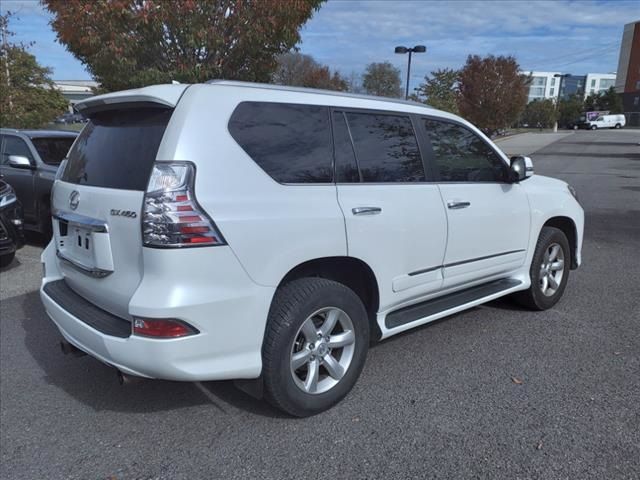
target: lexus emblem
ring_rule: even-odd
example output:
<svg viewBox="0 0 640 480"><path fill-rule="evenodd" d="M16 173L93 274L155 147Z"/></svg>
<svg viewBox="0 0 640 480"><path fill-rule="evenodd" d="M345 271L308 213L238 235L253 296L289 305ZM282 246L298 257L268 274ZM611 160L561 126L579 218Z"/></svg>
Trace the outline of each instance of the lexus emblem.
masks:
<svg viewBox="0 0 640 480"><path fill-rule="evenodd" d="M69 197L69 206L72 210L76 210L79 204L79 199L80 195L78 191L74 190L75 191L72 191Z"/></svg>

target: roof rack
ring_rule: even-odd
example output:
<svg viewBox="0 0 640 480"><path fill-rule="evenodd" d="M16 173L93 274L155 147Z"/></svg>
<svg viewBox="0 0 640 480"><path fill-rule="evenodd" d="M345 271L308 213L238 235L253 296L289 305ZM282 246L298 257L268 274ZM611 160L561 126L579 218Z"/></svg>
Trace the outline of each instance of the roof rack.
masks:
<svg viewBox="0 0 640 480"><path fill-rule="evenodd" d="M248 88L252 88L294 92L303 93L327 95L369 100L392 103L403 104L430 109L434 108L419 102L368 95L357 94L339 91L300 87L296 87L272 84L258 83L240 81L216 79L212 79L205 82L207 84L223 85Z"/></svg>

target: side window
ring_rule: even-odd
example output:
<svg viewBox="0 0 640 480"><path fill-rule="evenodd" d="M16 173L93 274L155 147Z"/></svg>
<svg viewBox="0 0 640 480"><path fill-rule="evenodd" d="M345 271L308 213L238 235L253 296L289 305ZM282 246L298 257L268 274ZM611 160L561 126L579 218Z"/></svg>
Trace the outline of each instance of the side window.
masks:
<svg viewBox="0 0 640 480"><path fill-rule="evenodd" d="M432 146L435 158L435 165L439 173L439 181L444 182L505 182L507 177L507 169L505 163L491 147L476 134L463 126L444 121L422 118L423 122Z"/></svg>
<svg viewBox="0 0 640 480"><path fill-rule="evenodd" d="M17 155L27 157L31 161L33 161L33 157L29 148L25 141L20 138L11 135L7 135L5 138L3 154L3 163L7 163L9 155Z"/></svg>
<svg viewBox="0 0 640 480"><path fill-rule="evenodd" d="M229 123L229 130L233 138L258 165L275 180L281 183L331 183L333 179L333 157L329 113L329 108L319 106L262 102L243 102L234 110Z"/></svg>
<svg viewBox="0 0 640 480"><path fill-rule="evenodd" d="M358 167L344 114L343 112L333 112L333 129L336 182L341 183L356 183L360 182Z"/></svg>
<svg viewBox="0 0 640 480"><path fill-rule="evenodd" d="M420 182L426 180L423 166L417 142L410 118L406 116L371 113L347 112L346 116L353 141L358 165L363 182Z"/></svg>

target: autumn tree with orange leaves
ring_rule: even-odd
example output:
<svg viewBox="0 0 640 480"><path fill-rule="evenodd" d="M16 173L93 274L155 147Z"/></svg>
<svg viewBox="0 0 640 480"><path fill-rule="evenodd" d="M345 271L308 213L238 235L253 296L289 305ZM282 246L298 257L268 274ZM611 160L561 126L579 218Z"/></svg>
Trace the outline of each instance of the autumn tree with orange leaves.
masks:
<svg viewBox="0 0 640 480"><path fill-rule="evenodd" d="M157 0L43 0L43 4L53 15L52 25L60 42L84 65L105 90L112 91L174 81L193 83L218 78L263 82L268 82L277 65L277 57L293 48L300 40L299 29L320 7L324 0L183 0L179 1Z"/></svg>

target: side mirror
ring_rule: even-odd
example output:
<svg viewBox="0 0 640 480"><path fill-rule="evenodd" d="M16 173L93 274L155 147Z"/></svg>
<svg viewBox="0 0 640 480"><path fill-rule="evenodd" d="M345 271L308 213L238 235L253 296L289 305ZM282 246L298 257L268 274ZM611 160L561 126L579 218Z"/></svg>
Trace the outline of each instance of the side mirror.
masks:
<svg viewBox="0 0 640 480"><path fill-rule="evenodd" d="M8 165L15 168L26 169L31 169L32 165L30 161L27 157L19 155L8 155Z"/></svg>
<svg viewBox="0 0 640 480"><path fill-rule="evenodd" d="M515 156L511 158L511 163L510 170L513 183L522 181L532 176L534 172L533 167L532 161L530 157L522 156Z"/></svg>

